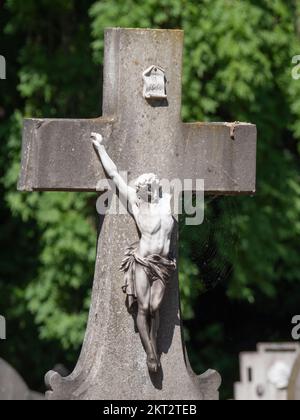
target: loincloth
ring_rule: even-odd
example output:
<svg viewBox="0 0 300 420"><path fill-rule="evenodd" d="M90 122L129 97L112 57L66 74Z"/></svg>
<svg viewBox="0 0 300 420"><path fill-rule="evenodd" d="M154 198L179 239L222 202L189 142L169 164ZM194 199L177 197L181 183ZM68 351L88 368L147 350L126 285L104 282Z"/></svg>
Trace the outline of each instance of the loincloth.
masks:
<svg viewBox="0 0 300 420"><path fill-rule="evenodd" d="M136 266L139 265L144 269L151 284L156 281L161 281L164 286L166 286L170 278L176 269L176 259L168 258L155 254L143 258L137 255L137 247L138 243L136 243L129 247L128 247L125 253L125 257L120 268L121 271L125 273L124 277L125 283L122 289L125 294L127 294L128 300L128 305L130 310L137 299L136 286Z"/></svg>

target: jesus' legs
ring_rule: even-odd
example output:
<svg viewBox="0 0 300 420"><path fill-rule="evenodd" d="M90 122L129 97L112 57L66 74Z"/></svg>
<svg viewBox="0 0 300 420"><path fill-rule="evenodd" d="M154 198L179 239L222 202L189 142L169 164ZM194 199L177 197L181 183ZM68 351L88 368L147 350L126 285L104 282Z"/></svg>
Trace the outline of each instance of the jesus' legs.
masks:
<svg viewBox="0 0 300 420"><path fill-rule="evenodd" d="M155 372L157 371L157 359L151 343L149 332L149 311L145 311L143 308L139 308L137 318L137 325L143 345L147 354L147 364L150 371Z"/></svg>
<svg viewBox="0 0 300 420"><path fill-rule="evenodd" d="M160 365L159 360L157 345L157 338L159 327L159 313L158 311L154 313L151 313L151 324L150 337L153 350L155 354L156 359L158 363L158 365Z"/></svg>
<svg viewBox="0 0 300 420"><path fill-rule="evenodd" d="M160 365L157 347L157 338L159 327L159 320L160 322L159 314L159 310L161 306L163 299L165 291L165 286L160 280L156 280L152 285L151 290L150 302L151 322L151 327L150 336L153 350L154 350L157 359L158 365Z"/></svg>
<svg viewBox="0 0 300 420"><path fill-rule="evenodd" d="M157 372L158 369L157 360L151 341L150 334L150 284L147 276L145 272L142 267L137 267L136 272L136 290L138 301L138 306L137 325L143 345L147 354L147 363L148 367L151 372Z"/></svg>

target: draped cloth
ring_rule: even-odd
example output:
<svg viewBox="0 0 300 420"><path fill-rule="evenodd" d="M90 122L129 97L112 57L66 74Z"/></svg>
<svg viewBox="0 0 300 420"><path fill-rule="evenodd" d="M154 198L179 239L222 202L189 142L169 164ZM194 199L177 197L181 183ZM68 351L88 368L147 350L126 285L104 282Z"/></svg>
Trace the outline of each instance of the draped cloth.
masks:
<svg viewBox="0 0 300 420"><path fill-rule="evenodd" d="M123 292L127 295L128 301L128 309L132 311L133 304L137 301L136 284L136 266L139 265L144 269L151 284L156 281L161 281L164 286L166 286L170 278L176 269L176 260L172 258L167 258L157 254L150 255L146 257L141 257L137 255L137 250L138 242L128 247L125 253L125 257L120 268L121 271L124 272L124 278L125 282L122 288Z"/></svg>

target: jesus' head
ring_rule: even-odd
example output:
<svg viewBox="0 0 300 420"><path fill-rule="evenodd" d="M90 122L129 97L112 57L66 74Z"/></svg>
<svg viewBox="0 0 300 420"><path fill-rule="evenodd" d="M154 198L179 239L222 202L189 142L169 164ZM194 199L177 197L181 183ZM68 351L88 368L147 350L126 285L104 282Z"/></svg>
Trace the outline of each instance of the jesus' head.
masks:
<svg viewBox="0 0 300 420"><path fill-rule="evenodd" d="M153 203L158 202L158 201L160 197L160 180L155 174L151 173L149 174L144 174L139 177L135 182L135 186L137 195L139 199L144 201Z"/></svg>

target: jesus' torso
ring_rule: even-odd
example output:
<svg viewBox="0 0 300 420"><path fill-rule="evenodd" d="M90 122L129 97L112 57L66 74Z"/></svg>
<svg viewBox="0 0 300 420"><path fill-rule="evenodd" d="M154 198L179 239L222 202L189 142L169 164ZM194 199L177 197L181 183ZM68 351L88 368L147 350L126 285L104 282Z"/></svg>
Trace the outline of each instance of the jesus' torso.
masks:
<svg viewBox="0 0 300 420"><path fill-rule="evenodd" d="M168 258L170 251L171 238L174 225L174 221L171 210L171 195L165 193L162 198L159 199L157 203L136 202L132 209L134 217L141 234L141 237L137 251L140 256L144 258L150 255L157 254Z"/></svg>

